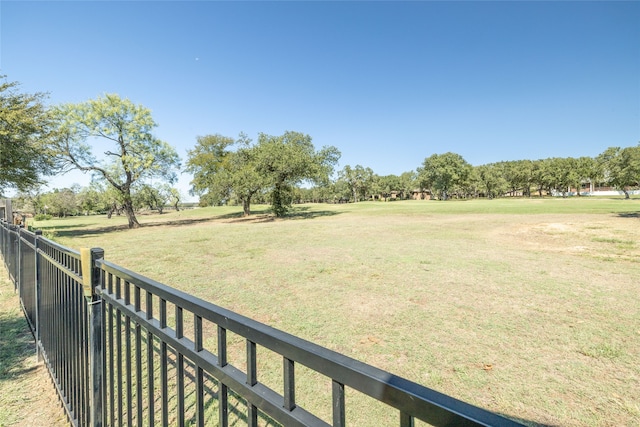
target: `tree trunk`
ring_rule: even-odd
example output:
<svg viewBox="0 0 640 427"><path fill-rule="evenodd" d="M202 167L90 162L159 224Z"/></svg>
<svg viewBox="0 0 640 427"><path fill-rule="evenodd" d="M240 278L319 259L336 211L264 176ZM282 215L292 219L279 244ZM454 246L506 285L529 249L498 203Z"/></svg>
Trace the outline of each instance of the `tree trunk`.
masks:
<svg viewBox="0 0 640 427"><path fill-rule="evenodd" d="M141 226L140 225L135 215L135 214L131 200L125 200L123 204L123 208L127 217L128 221L128 228L131 229L138 228Z"/></svg>
<svg viewBox="0 0 640 427"><path fill-rule="evenodd" d="M276 217L284 217L290 207L291 201L287 193L288 189L285 183L281 181L275 183L275 185L271 195L272 199L272 209Z"/></svg>
<svg viewBox="0 0 640 427"><path fill-rule="evenodd" d="M248 198L246 198L242 200L243 206L243 216L246 217L250 216L250 199Z"/></svg>

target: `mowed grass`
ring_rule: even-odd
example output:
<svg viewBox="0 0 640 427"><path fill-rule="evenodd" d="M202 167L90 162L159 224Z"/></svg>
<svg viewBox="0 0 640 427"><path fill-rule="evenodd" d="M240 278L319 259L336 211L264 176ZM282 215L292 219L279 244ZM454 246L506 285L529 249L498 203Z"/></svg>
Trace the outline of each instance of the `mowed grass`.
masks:
<svg viewBox="0 0 640 427"><path fill-rule="evenodd" d="M566 199L371 202L341 205L299 205L287 219L273 219L264 206L256 206L252 217L242 219L240 207L208 208L139 217L145 227L126 231L124 218L84 217L34 223L55 240L70 247L103 247L108 260L214 303L463 400L534 425L595 426L640 425L640 200L574 198ZM397 415L347 393L351 425L383 425L397 422ZM300 381L297 399L327 419L330 415L329 386L309 389ZM259 379L278 387L278 374ZM302 369L301 376L314 377Z"/></svg>

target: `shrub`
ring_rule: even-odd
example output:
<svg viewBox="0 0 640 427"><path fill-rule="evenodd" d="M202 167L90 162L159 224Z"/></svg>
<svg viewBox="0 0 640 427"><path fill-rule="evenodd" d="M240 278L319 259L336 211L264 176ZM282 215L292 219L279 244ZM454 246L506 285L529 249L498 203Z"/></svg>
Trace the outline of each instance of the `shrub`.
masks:
<svg viewBox="0 0 640 427"><path fill-rule="evenodd" d="M34 220L39 221L49 220L52 219L52 215L48 214L37 214L34 216Z"/></svg>

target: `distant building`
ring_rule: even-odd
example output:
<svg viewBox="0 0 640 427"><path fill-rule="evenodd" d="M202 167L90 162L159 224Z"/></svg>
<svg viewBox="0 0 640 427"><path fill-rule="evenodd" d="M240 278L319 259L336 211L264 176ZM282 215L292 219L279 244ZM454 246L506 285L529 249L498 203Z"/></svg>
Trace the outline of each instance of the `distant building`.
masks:
<svg viewBox="0 0 640 427"><path fill-rule="evenodd" d="M432 198L431 194L429 190L425 190L418 189L411 191L411 198L414 200L429 200Z"/></svg>

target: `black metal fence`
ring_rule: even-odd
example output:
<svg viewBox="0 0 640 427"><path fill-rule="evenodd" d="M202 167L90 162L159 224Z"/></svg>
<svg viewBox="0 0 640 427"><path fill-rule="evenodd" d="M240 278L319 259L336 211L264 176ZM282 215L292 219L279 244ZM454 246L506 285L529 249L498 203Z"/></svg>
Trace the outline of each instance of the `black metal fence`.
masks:
<svg viewBox="0 0 640 427"><path fill-rule="evenodd" d="M376 402L396 412L394 425L413 426L416 419L437 426L516 426L520 424L265 325L147 278L106 261L101 249L71 250L27 230L2 222L0 226L0 247L5 265L19 293L23 309L36 338L39 353L49 369L71 423L75 426L237 425L344 426L348 418L348 405L353 395ZM310 398L297 399L297 391L306 389L309 381L329 396L324 409Z"/></svg>

